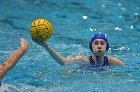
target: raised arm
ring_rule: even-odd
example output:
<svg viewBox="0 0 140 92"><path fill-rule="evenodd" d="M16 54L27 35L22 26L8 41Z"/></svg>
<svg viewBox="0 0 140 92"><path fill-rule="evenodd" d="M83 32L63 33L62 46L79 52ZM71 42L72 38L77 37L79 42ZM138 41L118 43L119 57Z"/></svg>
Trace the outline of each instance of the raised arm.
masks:
<svg viewBox="0 0 140 92"><path fill-rule="evenodd" d="M2 80L2 79L7 72L14 66L15 66L15 65L27 50L29 46L28 42L24 39L21 39L20 46L16 51L9 56L9 58L7 58L7 60L1 65L0 66L0 80Z"/></svg>
<svg viewBox="0 0 140 92"><path fill-rule="evenodd" d="M67 59L62 56L48 45L47 42L42 42L41 46L43 46L49 53L53 58L55 60L60 64L62 65L66 64L67 60Z"/></svg>
<svg viewBox="0 0 140 92"><path fill-rule="evenodd" d="M67 56L66 58L62 56L56 51L49 46L47 42L41 42L34 39L33 38L34 41L46 49L53 58L55 60L61 65L68 64L76 62L83 61L85 62L86 60L88 63L88 58L85 57L87 56L83 56L79 55L74 57L70 56Z"/></svg>

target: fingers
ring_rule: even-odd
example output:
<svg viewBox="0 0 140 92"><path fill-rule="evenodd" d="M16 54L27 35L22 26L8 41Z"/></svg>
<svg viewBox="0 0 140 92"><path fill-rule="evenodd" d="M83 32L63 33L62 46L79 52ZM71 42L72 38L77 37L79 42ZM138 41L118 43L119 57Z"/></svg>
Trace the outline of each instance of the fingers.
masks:
<svg viewBox="0 0 140 92"><path fill-rule="evenodd" d="M21 38L21 40L20 44L21 48L27 50L29 46L29 44L27 40L23 38Z"/></svg>
<svg viewBox="0 0 140 92"><path fill-rule="evenodd" d="M21 39L21 43L27 43L28 45L28 41L26 39L22 38Z"/></svg>
<svg viewBox="0 0 140 92"><path fill-rule="evenodd" d="M39 39L32 38L32 39L34 42L39 44L41 41L37 40Z"/></svg>
<svg viewBox="0 0 140 92"><path fill-rule="evenodd" d="M22 38L19 39L22 41L26 41L26 39Z"/></svg>
<svg viewBox="0 0 140 92"><path fill-rule="evenodd" d="M32 40L36 43L40 45L43 45L44 42L38 39L32 38Z"/></svg>

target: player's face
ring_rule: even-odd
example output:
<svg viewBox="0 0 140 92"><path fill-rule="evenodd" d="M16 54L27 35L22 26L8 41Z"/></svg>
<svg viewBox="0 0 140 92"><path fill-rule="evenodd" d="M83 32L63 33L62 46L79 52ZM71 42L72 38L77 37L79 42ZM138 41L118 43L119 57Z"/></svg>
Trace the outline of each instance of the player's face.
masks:
<svg viewBox="0 0 140 92"><path fill-rule="evenodd" d="M94 52L94 54L99 56L104 54L106 51L106 42L102 39L95 39L92 44L93 54Z"/></svg>

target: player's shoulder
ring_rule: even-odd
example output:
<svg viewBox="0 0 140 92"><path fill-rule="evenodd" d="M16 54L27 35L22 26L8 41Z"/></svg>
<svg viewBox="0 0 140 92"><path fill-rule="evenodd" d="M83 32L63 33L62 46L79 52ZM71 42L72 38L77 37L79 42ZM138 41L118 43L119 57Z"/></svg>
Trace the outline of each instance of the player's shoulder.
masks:
<svg viewBox="0 0 140 92"><path fill-rule="evenodd" d="M109 56L108 57L108 61L109 65L111 65L115 66L113 65L117 66L124 65L124 63L119 59L115 57Z"/></svg>

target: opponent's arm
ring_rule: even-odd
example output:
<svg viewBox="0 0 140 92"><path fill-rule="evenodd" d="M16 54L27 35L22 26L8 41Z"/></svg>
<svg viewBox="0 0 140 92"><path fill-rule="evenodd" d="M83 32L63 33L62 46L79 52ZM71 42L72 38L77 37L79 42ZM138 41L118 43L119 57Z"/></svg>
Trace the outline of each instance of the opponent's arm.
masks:
<svg viewBox="0 0 140 92"><path fill-rule="evenodd" d="M2 80L2 79L7 72L14 66L15 66L15 65L18 61L23 55L27 50L29 46L28 42L26 40L22 39L21 38L20 46L15 52L11 54L9 58L1 65L0 66L0 80Z"/></svg>

